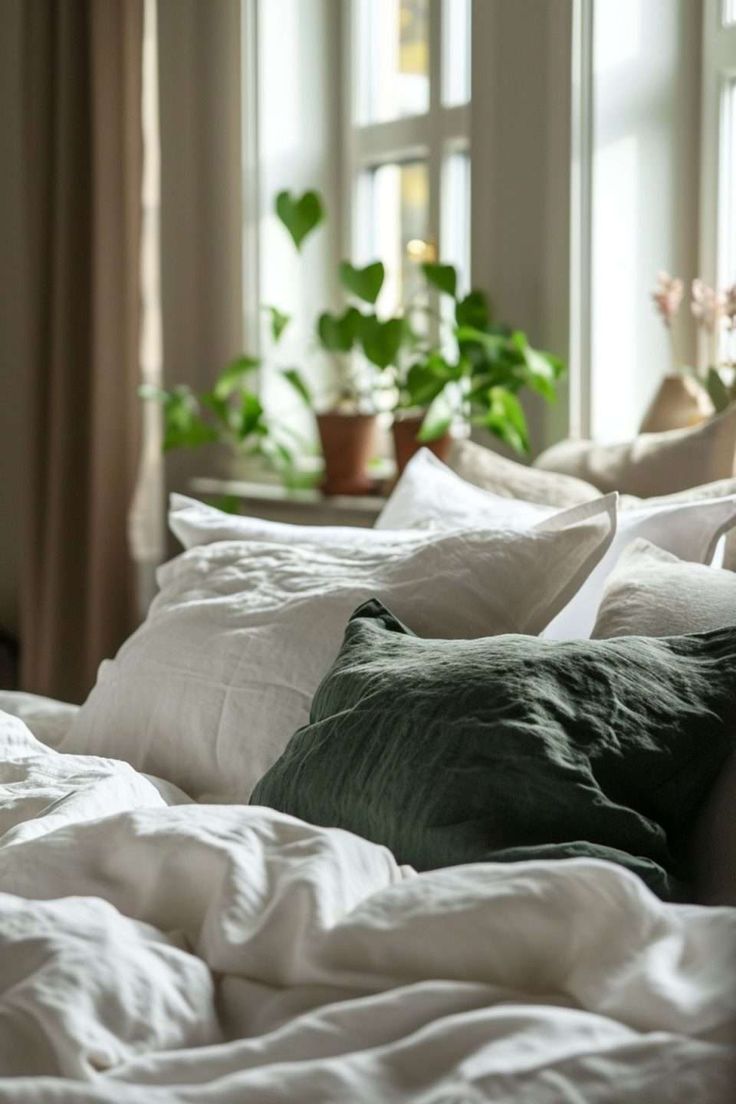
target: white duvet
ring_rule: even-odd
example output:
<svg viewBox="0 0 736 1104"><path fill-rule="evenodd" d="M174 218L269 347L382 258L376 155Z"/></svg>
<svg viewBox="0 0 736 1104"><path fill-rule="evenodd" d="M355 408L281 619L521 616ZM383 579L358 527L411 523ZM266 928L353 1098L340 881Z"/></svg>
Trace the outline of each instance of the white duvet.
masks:
<svg viewBox="0 0 736 1104"><path fill-rule="evenodd" d="M0 1101L231 1104L290 1102L465 1104L484 1100L500 1104L720 1104L733 1099L736 1010L736 910L662 905L631 873L592 861L475 865L422 874L398 866L387 851L339 830L320 830L262 808L198 805L114 760L61 755L35 739L19 718L0 713Z"/></svg>

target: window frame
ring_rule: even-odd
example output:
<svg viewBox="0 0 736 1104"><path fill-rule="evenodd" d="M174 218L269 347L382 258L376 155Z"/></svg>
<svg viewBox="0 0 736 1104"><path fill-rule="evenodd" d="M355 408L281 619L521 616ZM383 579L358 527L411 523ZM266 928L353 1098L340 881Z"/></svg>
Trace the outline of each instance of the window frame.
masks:
<svg viewBox="0 0 736 1104"><path fill-rule="evenodd" d="M736 163L736 121L731 116L736 113L736 26L734 4L724 0L703 0L701 155L700 221L700 275L711 285L722 286L736 282Z"/></svg>
<svg viewBox="0 0 736 1104"><path fill-rule="evenodd" d="M443 105L443 34L447 8L444 0L429 0L429 105L427 113L385 121L359 123L360 92L358 71L360 63L359 25L359 0L348 0L340 6L343 67L342 83L343 124L342 128L343 152L341 170L343 209L341 241L344 257L368 257L368 243L362 239L356 216L366 202L365 191L369 172L383 165L424 159L427 164L429 193L428 216L429 241L435 245L438 260L442 260L444 171L445 162L453 154L471 155L471 102L449 106ZM470 280L470 270L462 275L466 281ZM469 255L468 268L473 261Z"/></svg>

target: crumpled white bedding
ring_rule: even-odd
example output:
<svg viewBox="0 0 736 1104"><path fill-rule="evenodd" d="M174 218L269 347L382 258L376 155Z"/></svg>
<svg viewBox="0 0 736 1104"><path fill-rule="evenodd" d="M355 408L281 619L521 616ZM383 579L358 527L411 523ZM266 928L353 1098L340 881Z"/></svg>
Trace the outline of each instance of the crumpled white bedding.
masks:
<svg viewBox="0 0 736 1104"><path fill-rule="evenodd" d="M732 1098L736 1020L736 910L663 905L630 873L606 863L583 860L466 866L419 875L397 865L388 851L342 831L318 829L263 808L191 805L175 788L153 782L116 760L62 755L36 741L20 719L0 713L0 1101L231 1104L406 1102L524 1104L723 1104Z"/></svg>

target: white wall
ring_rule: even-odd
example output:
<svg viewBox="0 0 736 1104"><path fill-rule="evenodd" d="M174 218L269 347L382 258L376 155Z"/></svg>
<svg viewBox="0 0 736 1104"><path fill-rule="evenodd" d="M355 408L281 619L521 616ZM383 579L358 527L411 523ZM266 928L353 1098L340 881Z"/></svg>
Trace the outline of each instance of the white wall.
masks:
<svg viewBox="0 0 736 1104"><path fill-rule="evenodd" d="M593 19L592 310L591 421L592 435L603 440L621 439L634 434L660 377L670 366L669 344L663 327L653 311L650 294L660 268L682 276L688 282L696 275L698 202L700 50L701 39L700 0L594 0ZM687 341L684 326L675 333L684 358L692 363L694 349Z"/></svg>
<svg viewBox="0 0 736 1104"><path fill-rule="evenodd" d="M571 37L573 0L475 0L473 5L472 86L471 254L473 284L488 289L498 317L527 331L532 341L568 359L569 347ZM553 408L531 400L528 405L532 445L535 451L567 432L566 393Z"/></svg>

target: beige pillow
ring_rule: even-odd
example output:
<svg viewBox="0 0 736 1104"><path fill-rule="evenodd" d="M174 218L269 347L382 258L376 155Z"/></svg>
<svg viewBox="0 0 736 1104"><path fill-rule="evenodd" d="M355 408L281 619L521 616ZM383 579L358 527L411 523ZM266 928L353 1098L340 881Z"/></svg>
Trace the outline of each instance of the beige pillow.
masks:
<svg viewBox="0 0 736 1104"><path fill-rule="evenodd" d="M647 498L665 495L728 478L734 474L734 455L736 451L736 403L720 415L696 427L653 434L642 434L629 443L601 445L588 440L567 440L549 448L536 459L535 466L540 470L556 472L589 482L605 493L613 491Z"/></svg>
<svg viewBox="0 0 736 1104"><path fill-rule="evenodd" d="M685 561L645 540L639 538L627 546L607 580L592 634L593 638L608 638L632 635L658 637L705 631L736 624L736 576L733 572Z"/></svg>
<svg viewBox="0 0 736 1104"><path fill-rule="evenodd" d="M597 488L573 476L539 470L504 458L491 449L462 438L453 442L447 461L448 466L466 481L482 489L503 497L519 499L529 502L562 508L574 506L598 497L600 493Z"/></svg>

